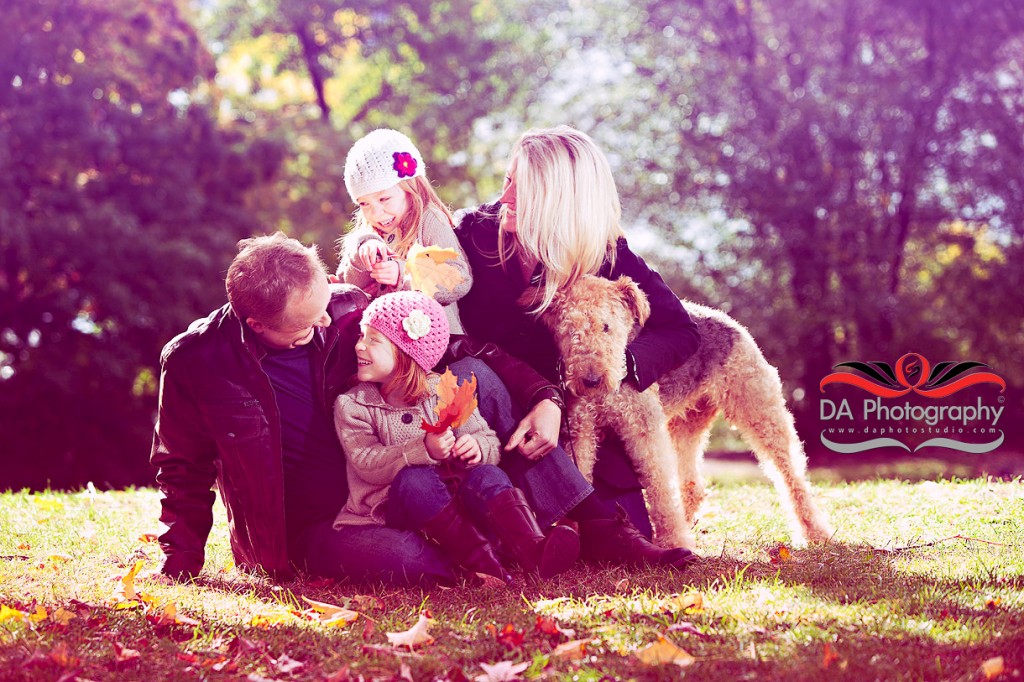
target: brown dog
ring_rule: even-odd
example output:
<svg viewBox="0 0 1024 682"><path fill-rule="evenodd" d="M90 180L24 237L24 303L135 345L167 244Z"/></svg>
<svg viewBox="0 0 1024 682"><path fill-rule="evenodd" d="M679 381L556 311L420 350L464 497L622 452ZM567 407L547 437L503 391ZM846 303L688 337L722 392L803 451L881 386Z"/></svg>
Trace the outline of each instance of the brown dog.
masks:
<svg viewBox="0 0 1024 682"><path fill-rule="evenodd" d="M564 363L563 379L568 395L569 428L578 465L584 476L591 481L601 427L610 427L620 435L643 483L659 545L694 548L693 523L707 491L699 469L714 418L720 413L739 431L778 490L793 519L794 542L825 541L833 534L827 521L813 499L806 476L806 457L785 402L777 370L768 363L747 330L722 312L684 300L684 306L698 326L702 341L696 354L643 393L622 381L626 375L625 348L651 314L647 298L631 278L623 277L614 281L587 275L559 294L542 318L553 333Z"/></svg>

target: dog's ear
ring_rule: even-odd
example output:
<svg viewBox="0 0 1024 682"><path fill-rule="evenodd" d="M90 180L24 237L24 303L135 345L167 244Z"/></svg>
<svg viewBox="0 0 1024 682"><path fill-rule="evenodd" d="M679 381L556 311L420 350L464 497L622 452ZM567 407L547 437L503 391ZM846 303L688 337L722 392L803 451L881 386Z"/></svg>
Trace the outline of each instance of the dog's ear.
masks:
<svg viewBox="0 0 1024 682"><path fill-rule="evenodd" d="M638 324L642 326L646 322L650 315L650 305L646 296L633 279L626 276L621 276L615 283L617 289L620 297L624 304L633 314L636 319Z"/></svg>

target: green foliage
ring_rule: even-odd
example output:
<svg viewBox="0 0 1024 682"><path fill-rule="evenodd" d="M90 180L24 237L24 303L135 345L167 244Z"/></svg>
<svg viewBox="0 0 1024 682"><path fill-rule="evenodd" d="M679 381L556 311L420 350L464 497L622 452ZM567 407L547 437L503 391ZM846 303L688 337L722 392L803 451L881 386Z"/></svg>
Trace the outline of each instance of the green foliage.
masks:
<svg viewBox="0 0 1024 682"><path fill-rule="evenodd" d="M224 302L222 273L238 239L260 228L241 210L243 191L271 173L278 159L266 144L248 149L241 137L221 130L204 107L188 102L194 86L211 75L212 62L175 2L164 0L104 2L4 2L5 41L0 71L0 235L0 421L5 459L2 485L68 485L90 480L108 486L150 479L148 461L160 347L201 312Z"/></svg>
<svg viewBox="0 0 1024 682"><path fill-rule="evenodd" d="M897 357L914 347L975 357L992 347L974 342L1000 328L1002 339L1017 326L954 305L948 296L928 314L934 291L924 291L906 262L910 255L929 252L951 224L959 221L988 232L991 248L1005 253L992 278L978 279L971 268L949 269L942 278L968 298L988 297L989 288L1020 280L1021 264L1005 257L1019 249L1024 235L1024 186L1012 168L1024 150L1019 50L1024 38L1024 10L1019 4L988 0L949 3L792 1L681 3L654 0L644 3L608 3L595 30L596 52L622 71L621 87L608 93L622 109L594 121L599 133L623 163L619 175L628 219L649 225L671 242L709 250L681 279L695 279L709 300L727 302L780 365L786 379L810 393L833 364L854 357ZM694 212L710 216L719 240L707 240L708 220L688 225ZM1016 357L1004 348L984 359L1011 367ZM961 314L976 326L964 331ZM717 214L738 222L728 228Z"/></svg>

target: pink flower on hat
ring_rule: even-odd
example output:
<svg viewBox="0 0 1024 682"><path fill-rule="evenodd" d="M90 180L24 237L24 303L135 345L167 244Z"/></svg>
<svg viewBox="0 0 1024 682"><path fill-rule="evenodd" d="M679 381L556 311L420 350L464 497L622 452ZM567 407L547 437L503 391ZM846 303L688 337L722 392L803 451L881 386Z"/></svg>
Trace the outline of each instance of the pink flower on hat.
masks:
<svg viewBox="0 0 1024 682"><path fill-rule="evenodd" d="M393 168L397 171L399 178L413 177L416 172L417 164L415 158L409 152L396 152L393 154L394 162Z"/></svg>

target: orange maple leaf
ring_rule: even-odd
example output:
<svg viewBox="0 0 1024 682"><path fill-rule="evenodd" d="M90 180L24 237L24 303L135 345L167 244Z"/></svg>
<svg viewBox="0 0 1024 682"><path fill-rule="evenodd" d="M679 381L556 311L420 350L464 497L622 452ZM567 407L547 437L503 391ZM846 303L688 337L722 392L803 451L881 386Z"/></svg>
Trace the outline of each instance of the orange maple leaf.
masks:
<svg viewBox="0 0 1024 682"><path fill-rule="evenodd" d="M453 248L443 248L436 246L423 246L417 243L410 248L406 262L406 267L410 277L411 287L431 297L435 295L441 286L450 291L463 282L464 278L458 269L447 263L446 261L459 259L459 252Z"/></svg>
<svg viewBox="0 0 1024 682"><path fill-rule="evenodd" d="M421 420L421 428L428 433L442 433L449 428L457 428L467 421L477 406L477 400L476 393L477 383L475 375L468 381L459 384L458 380L450 370L446 370L441 377L437 388L438 402L435 410L439 420L434 424L430 424L425 420Z"/></svg>

